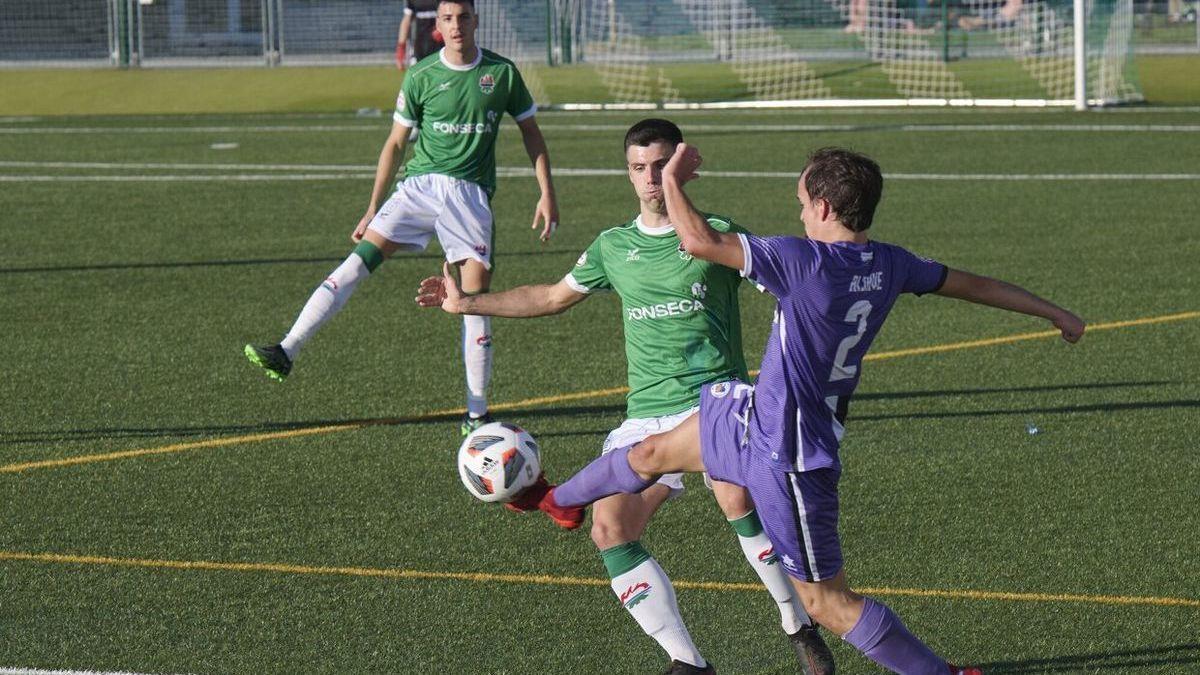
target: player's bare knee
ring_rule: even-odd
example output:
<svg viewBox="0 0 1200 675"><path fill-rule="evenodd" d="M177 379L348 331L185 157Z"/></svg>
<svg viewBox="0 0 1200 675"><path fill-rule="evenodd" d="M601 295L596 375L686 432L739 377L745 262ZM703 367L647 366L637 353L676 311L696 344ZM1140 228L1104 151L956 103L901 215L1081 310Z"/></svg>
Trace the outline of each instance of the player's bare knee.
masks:
<svg viewBox="0 0 1200 675"><path fill-rule="evenodd" d="M633 447L629 452L628 459L631 468L643 475L657 475L663 473L661 466L663 459L662 447L657 443L655 436L650 436Z"/></svg>
<svg viewBox="0 0 1200 675"><path fill-rule="evenodd" d="M591 539L598 549L603 550L638 539L640 534L636 532L629 525L610 515L594 511L592 526L590 532Z"/></svg>
<svg viewBox="0 0 1200 675"><path fill-rule="evenodd" d="M852 628L861 610L859 605L862 597L847 588L833 588L817 583L798 582L793 584L806 611L816 622L837 633L844 633Z"/></svg>
<svg viewBox="0 0 1200 675"><path fill-rule="evenodd" d="M716 500L725 517L730 520L735 520L745 516L754 509L754 505L746 489L736 485L719 481L713 481L713 489Z"/></svg>

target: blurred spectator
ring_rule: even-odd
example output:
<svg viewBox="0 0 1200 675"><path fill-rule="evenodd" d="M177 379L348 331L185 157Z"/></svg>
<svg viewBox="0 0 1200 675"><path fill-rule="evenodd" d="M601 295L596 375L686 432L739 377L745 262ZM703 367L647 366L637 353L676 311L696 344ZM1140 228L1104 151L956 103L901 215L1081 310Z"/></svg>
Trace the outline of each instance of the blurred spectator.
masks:
<svg viewBox="0 0 1200 675"><path fill-rule="evenodd" d="M437 11L440 0L405 0L404 15L399 29L396 52L396 63L398 68L402 70L440 49L444 41L436 26ZM410 38L412 46L411 55L409 50Z"/></svg>

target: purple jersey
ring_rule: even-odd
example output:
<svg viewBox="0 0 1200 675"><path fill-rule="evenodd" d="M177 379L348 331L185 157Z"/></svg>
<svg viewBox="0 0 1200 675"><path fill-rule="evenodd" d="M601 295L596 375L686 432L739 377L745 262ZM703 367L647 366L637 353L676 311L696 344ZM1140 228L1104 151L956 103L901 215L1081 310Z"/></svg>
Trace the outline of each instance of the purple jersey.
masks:
<svg viewBox="0 0 1200 675"><path fill-rule="evenodd" d="M768 458L780 471L808 471L823 468L840 469L838 449L849 399L859 381L861 362L900 292L922 294L940 289L948 270L940 263L918 257L900 247L878 242L832 244L793 237L758 237L741 234L744 255L743 274L779 299L755 388L748 433L751 450Z"/></svg>

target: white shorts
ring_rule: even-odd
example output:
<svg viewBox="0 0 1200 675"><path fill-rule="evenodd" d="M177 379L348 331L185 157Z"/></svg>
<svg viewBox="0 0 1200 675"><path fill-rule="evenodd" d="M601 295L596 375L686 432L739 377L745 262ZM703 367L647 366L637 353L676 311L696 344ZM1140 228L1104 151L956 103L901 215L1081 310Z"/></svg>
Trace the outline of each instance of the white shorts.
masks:
<svg viewBox="0 0 1200 675"><path fill-rule="evenodd" d="M490 270L492 266L493 221L487 192L480 186L471 182L438 174L425 174L405 179L377 213L367 228L400 246L400 251L424 251L435 232L448 260L452 263L467 259L477 260Z"/></svg>
<svg viewBox="0 0 1200 675"><path fill-rule="evenodd" d="M628 418L617 428L610 432L603 445L601 454L605 454L615 449L637 443L651 435L672 430L689 417L698 411L698 406L675 414L654 418ZM671 490L670 499L678 496L684 489L682 472L662 475L657 483L667 486Z"/></svg>

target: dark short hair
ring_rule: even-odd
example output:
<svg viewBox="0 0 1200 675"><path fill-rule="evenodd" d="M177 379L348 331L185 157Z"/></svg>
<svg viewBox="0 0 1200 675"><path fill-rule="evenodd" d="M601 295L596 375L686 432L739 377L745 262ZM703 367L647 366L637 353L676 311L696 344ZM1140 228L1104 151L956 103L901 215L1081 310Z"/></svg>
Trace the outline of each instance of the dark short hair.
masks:
<svg viewBox="0 0 1200 675"><path fill-rule="evenodd" d="M861 232L869 228L882 193L883 181L881 170L876 162L864 155L840 148L828 147L817 150L810 155L806 169L805 188L811 200L822 199L826 201L841 223L852 231Z"/></svg>
<svg viewBox="0 0 1200 675"><path fill-rule="evenodd" d="M447 3L469 5L474 13L476 11L475 2L474 0L439 0L438 6L440 7L440 4Z"/></svg>
<svg viewBox="0 0 1200 675"><path fill-rule="evenodd" d="M624 145L625 150L632 146L648 146L657 142L667 143L672 149L684 140L681 130L674 123L664 119L650 118L639 121L630 128L625 136Z"/></svg>

